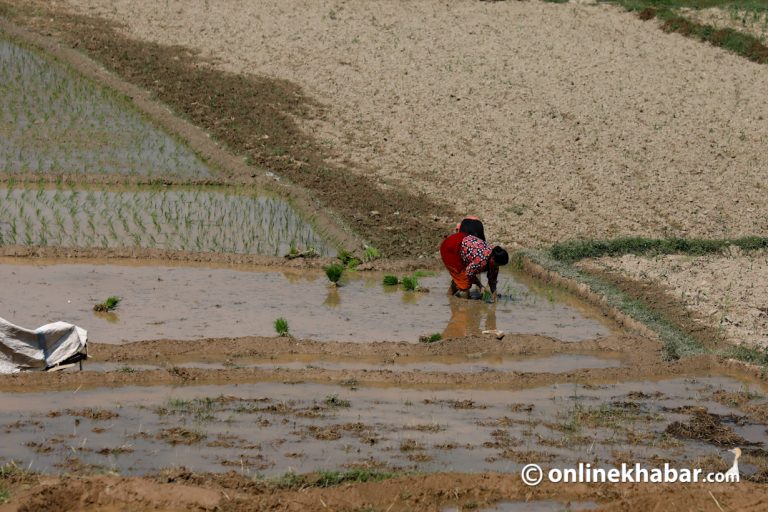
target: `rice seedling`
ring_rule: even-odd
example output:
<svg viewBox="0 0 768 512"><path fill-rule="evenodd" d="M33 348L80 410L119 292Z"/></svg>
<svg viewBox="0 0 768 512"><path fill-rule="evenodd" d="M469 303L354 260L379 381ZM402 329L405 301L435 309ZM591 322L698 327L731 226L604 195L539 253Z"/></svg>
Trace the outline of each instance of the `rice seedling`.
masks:
<svg viewBox="0 0 768 512"><path fill-rule="evenodd" d="M34 188L0 190L0 196L8 199L2 202L4 224L0 224L0 235L6 240L12 238L10 231L23 225L25 230L15 238L27 241L29 245L41 245L43 238L49 243L55 239L58 244L73 247L96 241L105 247L164 247L168 249L204 252L256 253L278 255L292 245L312 248L304 252L303 256L326 255L332 250L313 228L294 212L288 203L278 198L251 194L241 195L221 191L217 188L201 188L195 194L184 188L157 191L147 187L118 190L91 188L86 193L75 190Z"/></svg>
<svg viewBox="0 0 768 512"><path fill-rule="evenodd" d="M109 296L104 302L94 305L93 310L97 312L105 312L112 311L117 308L117 307L121 301L121 298L116 296Z"/></svg>
<svg viewBox="0 0 768 512"><path fill-rule="evenodd" d="M284 337L289 336L289 328L287 320L282 317L278 317L274 323L274 327L276 332L279 336Z"/></svg>
<svg viewBox="0 0 768 512"><path fill-rule="evenodd" d="M324 268L326 275L331 283L338 286L344 271L344 267L339 264L332 264Z"/></svg>
<svg viewBox="0 0 768 512"><path fill-rule="evenodd" d="M415 275L413 276L407 276L403 277L401 281L403 288L407 291L415 291L419 288L418 279Z"/></svg>
<svg viewBox="0 0 768 512"><path fill-rule="evenodd" d="M396 276L390 275L385 275L383 279L383 284L386 286L394 286L398 284L399 284L399 280Z"/></svg>
<svg viewBox="0 0 768 512"><path fill-rule="evenodd" d="M359 265L361 261L356 258L348 251L343 250L339 253L338 257L342 265L348 268L353 269Z"/></svg>
<svg viewBox="0 0 768 512"><path fill-rule="evenodd" d="M130 104L118 95L89 81L63 65L26 48L0 38L0 67L16 79L5 84L6 100L0 110L0 160L7 163L3 171L12 172L113 173L151 175L157 174L190 177L208 177L212 173L199 158L177 141L148 123ZM67 145L51 144L46 141L67 139Z"/></svg>

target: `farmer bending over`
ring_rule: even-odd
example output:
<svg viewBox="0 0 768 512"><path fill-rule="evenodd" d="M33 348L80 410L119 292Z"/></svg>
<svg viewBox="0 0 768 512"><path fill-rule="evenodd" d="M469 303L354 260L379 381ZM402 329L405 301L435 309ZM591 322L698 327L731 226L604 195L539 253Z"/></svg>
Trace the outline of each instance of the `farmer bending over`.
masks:
<svg viewBox="0 0 768 512"><path fill-rule="evenodd" d="M508 263L509 259L508 253L500 246L491 247L487 242L475 236L462 232L458 232L447 237L441 245L440 252L443 261L452 278L449 294L469 299L469 290L473 284L478 286L482 295L484 288L479 278L480 273L487 272L488 282L493 302L497 298L496 289L499 267Z"/></svg>

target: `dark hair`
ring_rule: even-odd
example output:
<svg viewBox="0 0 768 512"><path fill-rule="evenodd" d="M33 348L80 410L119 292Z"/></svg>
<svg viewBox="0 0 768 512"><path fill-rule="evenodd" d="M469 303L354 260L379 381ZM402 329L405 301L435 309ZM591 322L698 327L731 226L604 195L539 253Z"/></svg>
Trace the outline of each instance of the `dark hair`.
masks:
<svg viewBox="0 0 768 512"><path fill-rule="evenodd" d="M474 219L465 218L460 222L459 232L468 234L476 237L484 241L485 241L485 237L483 224L480 220Z"/></svg>
<svg viewBox="0 0 768 512"><path fill-rule="evenodd" d="M502 266L508 264L509 260L509 256L506 250L500 246L495 246L492 250L491 256L497 265Z"/></svg>

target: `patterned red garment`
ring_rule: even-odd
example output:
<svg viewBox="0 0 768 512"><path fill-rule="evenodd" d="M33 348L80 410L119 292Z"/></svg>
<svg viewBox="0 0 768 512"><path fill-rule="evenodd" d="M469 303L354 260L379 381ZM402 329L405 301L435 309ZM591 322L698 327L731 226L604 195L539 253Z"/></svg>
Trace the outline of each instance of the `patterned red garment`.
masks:
<svg viewBox="0 0 768 512"><path fill-rule="evenodd" d="M489 258L492 251L492 247L482 240L472 235L468 235L461 241L460 250L460 256L463 262L466 266L466 274L470 277L485 270Z"/></svg>
<svg viewBox="0 0 768 512"><path fill-rule="evenodd" d="M472 283L480 285L477 274L487 270L489 286L492 292L496 290L497 279L499 270L498 266L489 261L493 248L486 242L472 235L467 235L461 242L459 253L462 261L466 266L465 273Z"/></svg>

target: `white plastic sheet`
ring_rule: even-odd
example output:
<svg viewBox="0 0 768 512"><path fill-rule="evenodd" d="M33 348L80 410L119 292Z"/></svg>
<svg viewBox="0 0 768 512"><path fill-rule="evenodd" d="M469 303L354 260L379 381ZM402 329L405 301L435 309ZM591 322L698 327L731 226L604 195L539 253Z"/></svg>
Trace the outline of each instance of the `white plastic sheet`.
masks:
<svg viewBox="0 0 768 512"><path fill-rule="evenodd" d="M34 330L18 327L0 317L0 374L15 373L21 371L36 370L41 371L53 369L64 363L77 361L87 357L87 330L65 322L58 322L47 324Z"/></svg>

